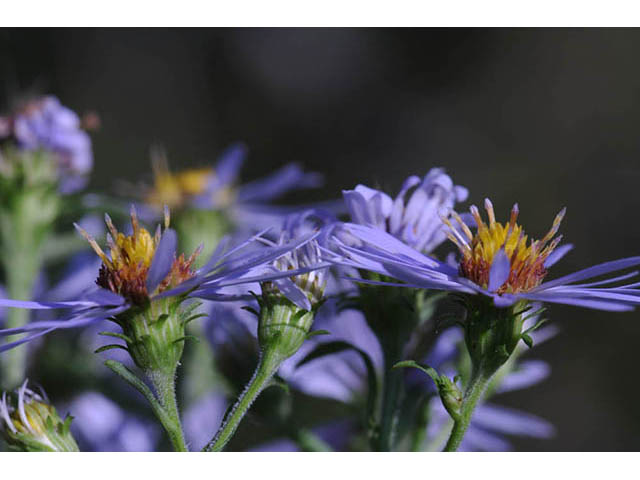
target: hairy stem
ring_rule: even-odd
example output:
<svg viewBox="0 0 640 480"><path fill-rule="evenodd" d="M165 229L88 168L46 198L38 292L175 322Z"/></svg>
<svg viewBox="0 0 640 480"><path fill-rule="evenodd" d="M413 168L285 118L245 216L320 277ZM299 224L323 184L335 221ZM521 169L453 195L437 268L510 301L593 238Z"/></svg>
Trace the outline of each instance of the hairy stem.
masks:
<svg viewBox="0 0 640 480"><path fill-rule="evenodd" d="M462 441L470 423L474 409L483 396L494 372L488 374L484 373L482 369L477 369L472 376L466 390L463 398L459 417L454 421L454 425L446 445L443 451L450 452L456 451L459 447Z"/></svg>
<svg viewBox="0 0 640 480"><path fill-rule="evenodd" d="M188 451L185 440L176 399L175 386L175 372L161 373L163 372L151 372L148 375L153 385L164 413L164 415L157 415L169 437L175 451L182 452Z"/></svg>
<svg viewBox="0 0 640 480"><path fill-rule="evenodd" d="M30 244L27 233L19 235L16 231L17 236L24 239L23 243L14 242L10 244L13 248L9 248L3 261L5 272L7 294L9 298L20 300L31 300L33 288L40 264L40 260L37 247ZM13 389L22 383L26 374L27 348L16 348L6 352L1 360L2 370L1 376L3 389ZM18 308L12 308L7 310L6 328L15 328L24 326L29 322L30 314L29 310ZM9 337L6 341L12 341L14 337Z"/></svg>
<svg viewBox="0 0 640 480"><path fill-rule="evenodd" d="M268 350L262 353L257 367L251 379L223 422L220 428L214 437L205 447L202 451L211 452L222 451L226 445L232 438L240 423L259 394L264 390L282 362L279 356L270 354Z"/></svg>

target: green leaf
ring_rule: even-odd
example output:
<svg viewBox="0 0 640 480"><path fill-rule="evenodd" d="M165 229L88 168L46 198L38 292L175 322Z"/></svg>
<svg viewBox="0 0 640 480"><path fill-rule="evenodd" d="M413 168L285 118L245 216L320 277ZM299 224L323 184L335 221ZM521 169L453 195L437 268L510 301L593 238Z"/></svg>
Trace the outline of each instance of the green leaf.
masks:
<svg viewBox="0 0 640 480"><path fill-rule="evenodd" d="M373 362L368 354L359 348L345 341L334 341L320 344L299 362L295 367L299 367L305 364L322 357L344 351L352 350L359 354L363 361L367 371L368 387L367 410L367 415L368 419L373 420L375 413L375 406L377 402L378 390L378 383L377 376Z"/></svg>
<svg viewBox="0 0 640 480"><path fill-rule="evenodd" d="M429 376L436 384L440 381L440 377L435 369L427 365L422 365L412 360L407 360L396 363L392 368L394 369L399 368L415 368L423 372Z"/></svg>

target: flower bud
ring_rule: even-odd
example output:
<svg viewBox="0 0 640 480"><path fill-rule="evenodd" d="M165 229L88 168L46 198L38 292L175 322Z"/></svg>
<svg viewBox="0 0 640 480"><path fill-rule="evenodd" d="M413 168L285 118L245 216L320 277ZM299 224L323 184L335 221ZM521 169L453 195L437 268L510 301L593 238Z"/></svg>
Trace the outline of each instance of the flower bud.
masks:
<svg viewBox="0 0 640 480"><path fill-rule="evenodd" d="M260 312L258 330L258 338L261 350L270 353L283 360L288 358L296 353L308 335L314 319L315 311L302 309L281 294L268 292L263 293L260 303Z"/></svg>
<svg viewBox="0 0 640 480"><path fill-rule="evenodd" d="M316 311L324 300L324 292L327 280L327 268L314 268L322 263L322 252L318 240L314 238L275 260L272 267L283 272L310 269L310 271L268 282L261 282L262 296L259 300L260 308L258 334L260 346L263 353L269 353L283 360L295 354L309 334ZM283 244L301 235L306 221L314 216L315 212L311 210L298 215L292 216L285 224L279 243Z"/></svg>
<svg viewBox="0 0 640 480"><path fill-rule="evenodd" d="M67 416L64 421L60 419L54 407L50 404L44 392L37 393L27 387L27 379L16 392L3 392L0 402L0 423L3 427L2 432L7 444L13 449L19 451L51 451L60 452L78 451L77 445L70 432L71 416Z"/></svg>
<svg viewBox="0 0 640 480"><path fill-rule="evenodd" d="M460 411L463 399L463 395L461 391L454 382L444 375L441 375L435 383L436 383L440 397L444 407L453 419L456 420L460 417Z"/></svg>

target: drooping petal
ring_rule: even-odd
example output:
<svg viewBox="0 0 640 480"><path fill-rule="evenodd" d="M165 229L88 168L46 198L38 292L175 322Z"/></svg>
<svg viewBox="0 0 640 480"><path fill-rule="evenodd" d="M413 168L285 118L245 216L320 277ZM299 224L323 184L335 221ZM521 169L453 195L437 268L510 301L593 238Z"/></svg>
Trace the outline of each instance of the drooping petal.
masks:
<svg viewBox="0 0 640 480"><path fill-rule="evenodd" d="M280 292L298 307L308 311L311 311L311 304L305 293L289 278L285 277L273 281L277 286Z"/></svg>
<svg viewBox="0 0 640 480"><path fill-rule="evenodd" d="M488 289L491 292L495 292L508 280L511 268L509 259L503 247L494 256L490 269Z"/></svg>
<svg viewBox="0 0 640 480"><path fill-rule="evenodd" d="M172 229L169 228L164 231L154 254L152 262L149 269L146 283L147 291L151 294L166 277L171 270L175 257L177 245L177 233Z"/></svg>

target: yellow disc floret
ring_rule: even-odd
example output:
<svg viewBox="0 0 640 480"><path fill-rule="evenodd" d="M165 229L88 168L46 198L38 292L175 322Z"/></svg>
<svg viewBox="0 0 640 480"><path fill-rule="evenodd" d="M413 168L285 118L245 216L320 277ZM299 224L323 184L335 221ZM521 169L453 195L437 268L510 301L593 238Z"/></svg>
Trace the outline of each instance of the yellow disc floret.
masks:
<svg viewBox="0 0 640 480"><path fill-rule="evenodd" d="M159 226L153 236L145 228L140 226L134 208L131 212L132 235L126 235L118 231L108 215L104 215L109 232L107 239L109 250L108 257L95 240L81 228L76 226L80 232L88 241L103 262L96 283L100 286L121 295L135 303L144 303L153 292L148 292L146 284L149 271L161 237L161 230ZM187 260L182 253L179 257L174 258L171 270L156 289L159 292L175 286L192 277L194 273L191 267L201 249L197 249ZM165 230L169 225L169 218L168 209L165 209Z"/></svg>
<svg viewBox="0 0 640 480"><path fill-rule="evenodd" d="M451 228L447 236L459 247L462 257L459 268L460 274L486 289L489 284L489 274L495 256L502 248L510 262L510 273L505 283L498 289L497 293L514 293L527 291L539 285L546 275L545 261L561 240L561 236L553 238L557 232L565 213L565 208L557 215L550 230L541 240L529 240L522 227L516 223L519 212L517 204L512 208L509 222L503 224L496 222L493 207L489 199L485 199L485 207L489 221L485 224L476 206L471 206L470 211L477 225L477 231L475 236L456 212L451 213L458 223L458 229L453 226L447 217L442 220Z"/></svg>
<svg viewBox="0 0 640 480"><path fill-rule="evenodd" d="M170 171L165 154L159 151L152 156L153 178L153 186L147 190L144 196L146 203L162 208L165 204L174 209L182 207L192 198L206 193L207 189L216 178L216 171L212 168L208 167L188 169L175 173ZM229 186L225 186L212 193L212 199L218 203L224 203L230 201L234 196Z"/></svg>

